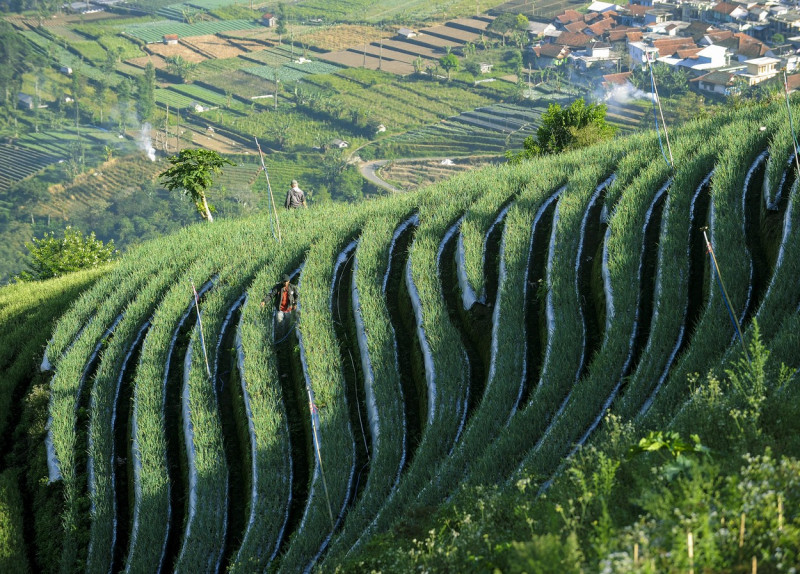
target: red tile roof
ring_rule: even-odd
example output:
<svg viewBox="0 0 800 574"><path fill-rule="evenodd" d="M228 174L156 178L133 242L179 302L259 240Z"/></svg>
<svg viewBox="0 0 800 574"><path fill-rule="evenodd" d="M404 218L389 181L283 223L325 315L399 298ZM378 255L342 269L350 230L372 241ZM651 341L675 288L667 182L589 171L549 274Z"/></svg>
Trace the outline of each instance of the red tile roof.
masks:
<svg viewBox="0 0 800 574"><path fill-rule="evenodd" d="M565 30L572 33L581 33L588 26L582 21L576 21L578 22L573 22L564 26Z"/></svg>
<svg viewBox="0 0 800 574"><path fill-rule="evenodd" d="M598 36L602 36L606 32L614 28L615 27L615 23L612 19L608 18L597 22L589 26L589 30L593 33Z"/></svg>
<svg viewBox="0 0 800 574"><path fill-rule="evenodd" d="M591 37L585 34L565 32L555 39L554 43L566 46L575 47L583 47L591 41Z"/></svg>
<svg viewBox="0 0 800 574"><path fill-rule="evenodd" d="M603 77L604 83L610 85L616 84L619 85L623 85L628 82L630 77L632 76L632 72L628 71L630 72L626 72L604 75Z"/></svg>
<svg viewBox="0 0 800 574"><path fill-rule="evenodd" d="M737 7L736 5L725 2L720 2L713 7L711 11L717 12L723 14L730 15Z"/></svg>
<svg viewBox="0 0 800 574"><path fill-rule="evenodd" d="M560 15L555 18L562 24L566 24L580 20L583 20L583 15L575 10L566 10Z"/></svg>

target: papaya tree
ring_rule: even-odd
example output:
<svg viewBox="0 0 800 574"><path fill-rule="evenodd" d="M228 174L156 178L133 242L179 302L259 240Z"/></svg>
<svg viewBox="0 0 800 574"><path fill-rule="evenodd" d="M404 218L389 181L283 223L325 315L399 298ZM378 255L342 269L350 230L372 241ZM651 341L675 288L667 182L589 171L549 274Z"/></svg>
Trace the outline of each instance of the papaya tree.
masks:
<svg viewBox="0 0 800 574"><path fill-rule="evenodd" d="M213 176L221 174L223 165L236 165L212 149L187 149L180 150L179 154L168 158L172 166L159 175L162 184L170 191L181 190L184 195L189 195L194 202L200 215L209 222L214 222L211 212L213 207L208 204L206 193L213 183Z"/></svg>

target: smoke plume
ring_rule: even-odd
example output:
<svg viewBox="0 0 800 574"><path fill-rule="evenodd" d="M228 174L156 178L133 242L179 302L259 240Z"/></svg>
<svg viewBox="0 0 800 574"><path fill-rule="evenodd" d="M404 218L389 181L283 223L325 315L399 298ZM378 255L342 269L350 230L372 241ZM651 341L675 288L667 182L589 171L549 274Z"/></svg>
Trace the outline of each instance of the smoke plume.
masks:
<svg viewBox="0 0 800 574"><path fill-rule="evenodd" d="M155 150L152 144L152 140L150 135L151 127L150 123L143 123L139 136L137 139L137 144L141 150L145 152L147 156L151 161L155 161Z"/></svg>

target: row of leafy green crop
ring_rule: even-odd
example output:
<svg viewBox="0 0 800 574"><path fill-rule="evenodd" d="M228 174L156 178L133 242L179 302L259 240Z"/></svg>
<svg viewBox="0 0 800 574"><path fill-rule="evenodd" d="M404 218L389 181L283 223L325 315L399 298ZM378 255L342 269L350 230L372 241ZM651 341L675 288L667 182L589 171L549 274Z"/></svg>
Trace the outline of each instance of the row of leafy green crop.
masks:
<svg viewBox="0 0 800 574"><path fill-rule="evenodd" d="M217 275L216 282L233 287L247 281L256 266L269 256L271 242L259 222L251 220L214 226L210 249L205 249L205 256L190 267L184 267L182 275L161 300L144 344L134 382L133 416L134 494L130 548L128 554L128 568L135 571L151 571L163 561L170 511L170 498L163 422L165 403L165 384L168 366L180 362L180 358L170 356L171 342L177 334L175 330L179 319L191 301L191 279L199 286ZM194 452L194 460L189 463L189 496L193 499L214 486L208 483L212 476L218 479L225 466L213 437L218 435L218 423L208 409L209 390L202 391L204 382L195 375L188 381L188 396L184 396L184 417L191 413L192 419L183 421L184 427L193 428L192 438L208 448L202 448L191 442L186 445L186 452ZM215 505L188 507L198 514L190 532L187 528L180 563L194 564L204 549L196 544L212 531L220 532L213 513L220 503L218 493ZM241 253L242 260L230 258L231 252ZM192 484L192 472L203 482ZM208 550L222 542L218 540Z"/></svg>
<svg viewBox="0 0 800 574"><path fill-rule="evenodd" d="M728 150L717 162L711 182L711 199L708 236L714 248L730 297L729 302L737 317L742 312L749 288L750 259L738 256L744 243L742 200L745 177L755 158L766 146L768 136L783 119L773 110L755 108L735 123L730 124L725 131L736 129L741 135L737 138L732 138ZM719 290L711 289L707 305L695 331L690 349L679 359L659 393L659 399L647 415L650 420L661 417L674 410L686 395L686 378L689 373L700 371L709 360L720 355L728 345L734 331ZM767 130L759 130L765 121Z"/></svg>
<svg viewBox="0 0 800 574"><path fill-rule="evenodd" d="M120 265L93 289L85 293L81 300L59 324L48 348L48 356L56 368L50 385L52 390L50 410L51 422L50 430L59 472L63 479L65 504L64 514L65 536L62 565L66 568L85 562L82 554L85 550L80 543L82 518L80 508L85 495L81 485L84 469L76 466L82 458L78 451L82 429L78 428L78 411L81 406L80 399L90 382L86 380L93 351L111 335L107 329L121 319L132 302L141 299L145 306L142 311L145 316L153 311L158 296L198 252L194 249L178 249L178 244L170 244L158 255L148 261L152 267L140 264L131 266L131 260ZM138 327L138 323L124 333L132 337ZM107 409L111 405L95 403L96 408Z"/></svg>
<svg viewBox="0 0 800 574"><path fill-rule="evenodd" d="M447 456L461 432L466 416L469 380L467 358L458 333L447 317L439 277L443 236L453 237L458 223L465 210L484 192L491 188L497 177L492 170L483 170L467 176L462 174L431 187L417 195L419 203L419 223L411 250L405 275L415 315L417 336L422 351L427 389L427 413L420 413L420 418L425 420L421 440L411 463L400 482L367 528L357 533L345 531L340 540L349 542L358 536L358 545L362 544L377 532L382 531L395 521L403 509L434 475L436 464ZM336 540L331 548L330 555L334 560L349 548ZM443 196L449 200L443 205L438 202Z"/></svg>

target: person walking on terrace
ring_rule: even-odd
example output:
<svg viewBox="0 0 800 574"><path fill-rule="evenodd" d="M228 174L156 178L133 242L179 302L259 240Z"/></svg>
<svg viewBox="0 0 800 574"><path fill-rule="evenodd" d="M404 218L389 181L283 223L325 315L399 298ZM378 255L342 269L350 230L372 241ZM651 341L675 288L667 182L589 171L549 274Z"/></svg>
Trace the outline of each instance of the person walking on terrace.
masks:
<svg viewBox="0 0 800 574"><path fill-rule="evenodd" d="M280 282L275 285L261 302L261 309L265 307L267 301L272 299L277 296L277 318L276 339L282 339L297 310L298 294L298 288L290 283L290 277L284 273Z"/></svg>
<svg viewBox="0 0 800 574"><path fill-rule="evenodd" d="M299 188L297 180L292 180L290 189L288 190L285 202L285 208L289 209L293 209L301 207L307 208L307 206L304 192Z"/></svg>

